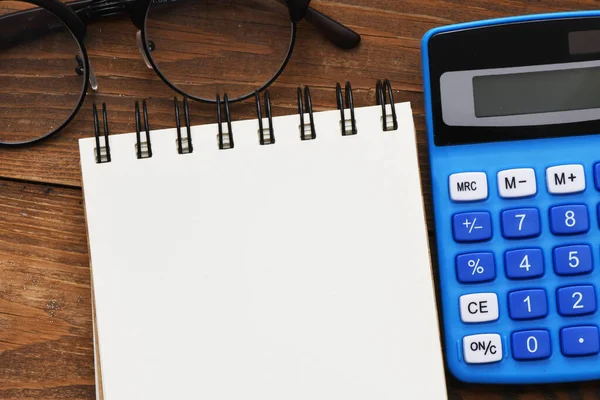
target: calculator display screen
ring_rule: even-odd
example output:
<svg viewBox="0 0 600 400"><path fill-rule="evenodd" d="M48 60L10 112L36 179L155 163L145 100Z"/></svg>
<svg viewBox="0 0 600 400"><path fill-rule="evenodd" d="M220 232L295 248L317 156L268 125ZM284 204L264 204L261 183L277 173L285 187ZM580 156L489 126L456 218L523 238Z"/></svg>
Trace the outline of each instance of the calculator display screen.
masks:
<svg viewBox="0 0 600 400"><path fill-rule="evenodd" d="M600 133L600 16L593 15L588 17L541 19L494 24L485 24L437 33L424 42L425 78L428 97L426 103L430 107L431 125L435 146L452 146L456 145L583 135Z"/></svg>
<svg viewBox="0 0 600 400"><path fill-rule="evenodd" d="M442 115L444 122L450 126L494 126L513 127L549 125L596 120L600 119L600 60L582 62L533 65L514 67L449 71L442 74L440 80Z"/></svg>
<svg viewBox="0 0 600 400"><path fill-rule="evenodd" d="M542 71L511 74L481 75L473 77L474 112L477 118L486 117L519 115L600 108L600 67Z"/></svg>

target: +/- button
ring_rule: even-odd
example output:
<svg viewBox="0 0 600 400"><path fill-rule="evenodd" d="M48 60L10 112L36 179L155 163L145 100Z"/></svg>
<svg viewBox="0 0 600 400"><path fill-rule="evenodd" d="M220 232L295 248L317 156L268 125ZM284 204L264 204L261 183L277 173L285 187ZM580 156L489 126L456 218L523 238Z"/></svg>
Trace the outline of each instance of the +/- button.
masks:
<svg viewBox="0 0 600 400"><path fill-rule="evenodd" d="M491 214L487 212L469 212L467 213L460 213L453 215L452 220L454 239L458 242L474 242L487 240L492 237Z"/></svg>

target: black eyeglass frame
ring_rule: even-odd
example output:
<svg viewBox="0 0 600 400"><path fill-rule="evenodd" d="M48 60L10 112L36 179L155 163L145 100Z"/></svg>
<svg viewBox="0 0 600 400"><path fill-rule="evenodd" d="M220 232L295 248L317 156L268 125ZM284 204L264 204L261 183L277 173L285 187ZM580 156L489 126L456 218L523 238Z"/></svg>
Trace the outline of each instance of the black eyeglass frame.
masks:
<svg viewBox="0 0 600 400"><path fill-rule="evenodd" d="M147 15L151 8L150 5L153 0L138 0L146 5L146 7L140 31L139 39L143 43L139 50L144 51L145 55L144 59L165 84L173 90L181 95L203 103L217 104L217 98L211 99L193 95L184 91L171 82L160 70L152 55L151 47L147 37L146 27ZM291 58L295 44L297 29L296 21L291 18L291 36L285 58L276 71L269 80L257 89L252 90L244 95L229 99L229 103L239 102L249 98L255 96L256 91L261 92L271 85L281 74L289 62ZM291 9L289 14L293 15ZM215 96L219 95L215 92Z"/></svg>
<svg viewBox="0 0 600 400"><path fill-rule="evenodd" d="M84 43L87 24L96 19L109 16L127 14L140 33L141 49L144 60L148 62L154 71L172 90L191 99L206 103L217 104L217 99L209 99L191 95L183 91L170 82L160 71L153 58L146 34L146 21L150 6L154 0L80 0L65 4L57 0L17 0L36 5L41 8L31 9L0 16L0 26L3 20L13 19L12 24L19 22L14 18L21 18L30 19L31 15L44 9L50 12L60 19L76 40L82 55L82 62L84 83L79 101L72 113L60 126L44 135L30 140L19 142L0 142L0 147L7 146L23 146L38 142L50 137L64 129L74 118L83 104L92 79L93 83L92 88L96 90L95 76L92 70ZM291 37L286 56L276 72L268 81L259 88L245 95L228 100L230 103L242 101L255 95L256 91L261 92L273 83L285 69L292 55L296 37L296 25L300 20L305 19L314 26L335 45L344 49L350 49L355 47L360 43L361 37L356 32L310 7L310 0L276 0L288 7L291 21ZM48 30L46 22L39 18L36 26L31 31L31 35L39 35L44 29Z"/></svg>
<svg viewBox="0 0 600 400"><path fill-rule="evenodd" d="M86 31L86 25L77 15L74 11L59 1L55 0L21 0L25 2L36 5L50 12L60 19L71 33L76 41L82 56L83 70L83 78L84 80L79 100L69 117L61 124L58 127L42 136L30 140L18 142L11 142L7 143L0 140L0 147L7 146L22 146L38 142L51 136L59 132L63 129L74 119L84 102L89 85L91 69L86 49L83 43ZM41 9L32 9L0 17L0 24L3 18L21 15L27 17L27 13L39 11Z"/></svg>

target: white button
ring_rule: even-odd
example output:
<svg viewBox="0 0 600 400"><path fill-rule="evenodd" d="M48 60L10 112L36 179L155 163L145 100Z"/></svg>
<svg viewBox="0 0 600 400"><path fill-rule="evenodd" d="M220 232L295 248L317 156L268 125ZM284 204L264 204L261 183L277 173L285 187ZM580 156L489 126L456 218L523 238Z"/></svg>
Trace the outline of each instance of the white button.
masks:
<svg viewBox="0 0 600 400"><path fill-rule="evenodd" d="M501 336L498 334L480 334L463 337L463 349L464 359L466 363L475 364L490 363L500 361L503 357Z"/></svg>
<svg viewBox="0 0 600 400"><path fill-rule="evenodd" d="M488 195L488 187L486 174L482 172L467 172L463 173L459 173L450 175L449 180L450 197L454 201L473 201L486 199Z"/></svg>
<svg viewBox="0 0 600 400"><path fill-rule="evenodd" d="M514 198L532 196L537 192L535 172L532 168L522 168L520 169L511 169L498 172L497 176L499 193L502 198Z"/></svg>
<svg viewBox="0 0 600 400"><path fill-rule="evenodd" d="M464 295L459 298L461 319L464 323L471 323L493 321L498 319L498 299L496 293L475 293L473 294Z"/></svg>
<svg viewBox="0 0 600 400"><path fill-rule="evenodd" d="M583 166L579 164L573 164L569 165L563 165L551 167L546 170L546 180L549 193L554 194L577 193L585 190L585 178Z"/></svg>

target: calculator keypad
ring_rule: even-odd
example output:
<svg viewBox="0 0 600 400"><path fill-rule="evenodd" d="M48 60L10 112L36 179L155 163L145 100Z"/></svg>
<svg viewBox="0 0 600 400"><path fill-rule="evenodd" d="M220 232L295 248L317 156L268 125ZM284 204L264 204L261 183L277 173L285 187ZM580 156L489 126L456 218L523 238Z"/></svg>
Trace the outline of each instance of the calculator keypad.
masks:
<svg viewBox="0 0 600 400"><path fill-rule="evenodd" d="M600 224L600 204L592 206L569 200L569 195L580 193L586 189L584 168L581 164L554 165L540 172L546 177L545 188L538 187L534 168L517 168L500 170L496 173L497 197L501 199L504 206L491 208L487 207L489 197L487 176L479 172L452 173L449 180L451 201L463 203L451 217L452 237L465 250L454 255L456 280L464 290L458 297L458 307L461 323L478 328L462 336L462 358L466 364L485 364L499 362L506 356L517 362L534 362L554 357L553 353L568 357L582 357L600 353L600 333L597 325L581 324L581 317L597 313L597 295L593 282L565 280L563 285L550 286L545 281L552 276L562 279L580 279L571 277L584 277L595 271L592 244L585 237L594 225L590 211L597 212L596 224ZM536 203L535 196L543 189L557 201L553 204ZM515 288L501 293L495 293L494 284L499 280L509 282ZM508 320L515 328L508 332L497 328L498 321ZM600 161L594 167L595 186L600 192ZM562 326L554 326L557 316L565 320ZM553 337L560 343L560 349L552 349ZM501 241L505 246L500 252L494 242ZM552 238L553 246L547 246L548 238ZM503 351L503 344L510 348Z"/></svg>

